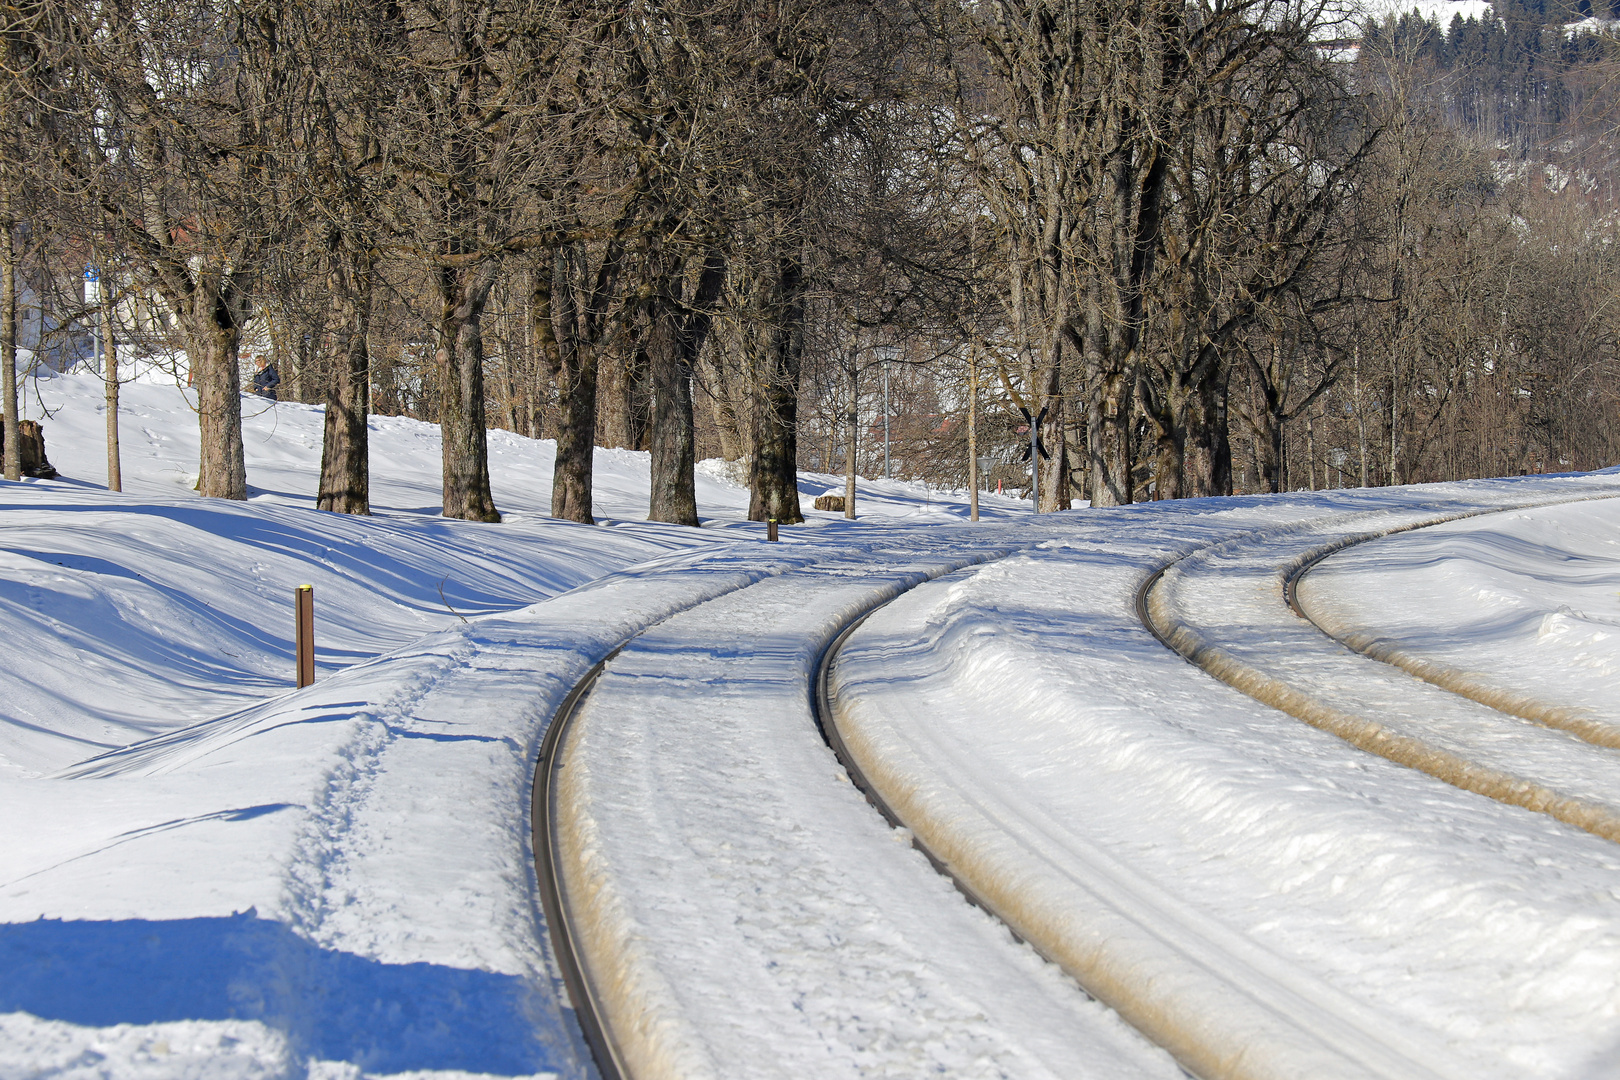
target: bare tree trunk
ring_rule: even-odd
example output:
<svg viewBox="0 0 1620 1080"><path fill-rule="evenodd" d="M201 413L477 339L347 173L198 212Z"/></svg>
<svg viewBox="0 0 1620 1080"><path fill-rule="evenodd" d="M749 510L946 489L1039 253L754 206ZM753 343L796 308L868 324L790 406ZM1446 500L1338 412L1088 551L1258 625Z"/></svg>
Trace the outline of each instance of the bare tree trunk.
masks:
<svg viewBox="0 0 1620 1080"><path fill-rule="evenodd" d="M216 276L202 273L178 309L199 400L200 452L197 490L202 496L246 500L245 456L242 431L240 370L239 366L240 326L246 315L246 300L232 301L240 293L229 284L215 285L209 280Z"/></svg>
<svg viewBox="0 0 1620 1080"><path fill-rule="evenodd" d="M370 372L369 335L373 289L373 272L369 253L333 250L334 257L342 260L332 276L332 310L336 344L333 369L326 393L322 459L317 507L323 511L369 516L369 440L368 423Z"/></svg>
<svg viewBox="0 0 1620 1080"><path fill-rule="evenodd" d="M804 521L797 489L797 403L804 348L805 286L802 262L796 253L779 258L774 291L777 316L772 322L756 418L755 452L751 471L749 520L792 524Z"/></svg>
<svg viewBox="0 0 1620 1080"><path fill-rule="evenodd" d="M607 356L600 363L600 385L598 396L602 407L598 427L603 445L641 451L650 450L653 421L650 415L651 381L650 358L642 342L620 354Z"/></svg>
<svg viewBox="0 0 1620 1080"><path fill-rule="evenodd" d="M1360 375L1359 348L1354 348L1353 353L1353 390L1358 438L1359 456L1359 486L1365 488L1369 486L1368 453L1365 411L1363 405Z"/></svg>
<svg viewBox="0 0 1620 1080"><path fill-rule="evenodd" d="M1161 428L1156 441L1154 500L1182 498L1184 494L1183 483L1185 468L1185 428L1179 424L1166 428Z"/></svg>
<svg viewBox="0 0 1620 1080"><path fill-rule="evenodd" d="M0 185L0 397L3 401L3 476L7 481L21 480L21 450L17 379L17 262L10 185Z"/></svg>
<svg viewBox="0 0 1620 1080"><path fill-rule="evenodd" d="M650 427L651 477L649 520L697 527L699 523L695 498L695 431L691 388L695 362L713 324L711 311L724 285L727 265L718 252L712 252L705 262L691 309L683 303L680 260L665 268L665 283L657 290L654 308L649 312L651 328L647 345L652 386L651 423Z"/></svg>
<svg viewBox="0 0 1620 1080"><path fill-rule="evenodd" d="M845 498L844 517L849 520L856 520L856 492L857 458L859 447L858 414L859 398L859 376L860 372L858 352L852 348L849 358L849 404L847 416L845 476Z"/></svg>
<svg viewBox="0 0 1620 1080"><path fill-rule="evenodd" d="M1038 464L1043 473L1040 484L1040 504L1037 509L1043 512L1067 510L1071 504L1065 435L1067 426L1064 410L1064 398L1061 392L1061 365L1054 360L1047 373L1047 379L1036 415L1044 411L1047 417L1042 425L1043 437L1038 441L1044 445L1049 455Z"/></svg>
<svg viewBox="0 0 1620 1080"><path fill-rule="evenodd" d="M970 506L970 521L977 522L979 518L979 475L977 451L978 361L978 347L976 342L970 350L968 389L967 444L969 470Z"/></svg>
<svg viewBox="0 0 1620 1080"><path fill-rule="evenodd" d="M436 362L440 394L439 410L443 461L443 516L483 522L498 522L501 518L493 502L488 471L481 315L494 279L494 268L487 263L464 270L440 268L435 275L441 306Z"/></svg>
<svg viewBox="0 0 1620 1080"><path fill-rule="evenodd" d="M1314 427L1312 415L1308 413L1306 417L1306 453L1309 470L1309 491L1317 491L1316 472L1316 461L1314 443Z"/></svg>
<svg viewBox="0 0 1620 1080"><path fill-rule="evenodd" d="M1088 440L1091 455L1090 469L1093 480L1092 505L1100 507L1127 505L1133 501L1131 473L1131 435L1130 426L1132 398L1130 380L1124 371L1106 371L1101 373L1101 391L1088 405Z"/></svg>
<svg viewBox="0 0 1620 1080"><path fill-rule="evenodd" d="M690 370L679 363L674 328L661 318L649 341L652 379L652 402L650 431L651 481L648 520L696 527L700 524L695 503L695 434Z"/></svg>
<svg viewBox="0 0 1620 1080"><path fill-rule="evenodd" d="M1190 405L1188 393L1176 365L1165 365L1158 378L1151 381L1145 380L1139 394L1144 410L1156 428L1155 451L1155 485L1153 498L1157 500L1182 498L1186 495L1187 451Z"/></svg>
<svg viewBox="0 0 1620 1080"><path fill-rule="evenodd" d="M1187 397L1185 418L1186 430L1183 495L1191 497L1222 496L1233 494L1232 458L1229 437L1228 397L1230 376L1222 364L1216 364L1211 374L1197 378Z"/></svg>
<svg viewBox="0 0 1620 1080"><path fill-rule="evenodd" d="M1390 382L1390 428L1389 451L1389 482L1392 486L1401 484L1400 455L1400 424L1399 391L1396 366L1396 361L1392 358Z"/></svg>
<svg viewBox="0 0 1620 1080"><path fill-rule="evenodd" d="M650 462L649 520L695 527L700 524L695 503L695 426L691 388L692 368L681 346L681 265L677 259L673 267L665 266L663 280L648 311L649 321L646 349L651 388L649 436Z"/></svg>
<svg viewBox="0 0 1620 1080"><path fill-rule="evenodd" d="M584 315L579 309L573 283L581 256L577 246L569 245L552 255L544 266L537 266L532 276L533 295L530 310L534 337L557 393L558 409L553 484L552 515L560 519L593 525L593 457L597 420L598 359L596 349L585 340Z"/></svg>

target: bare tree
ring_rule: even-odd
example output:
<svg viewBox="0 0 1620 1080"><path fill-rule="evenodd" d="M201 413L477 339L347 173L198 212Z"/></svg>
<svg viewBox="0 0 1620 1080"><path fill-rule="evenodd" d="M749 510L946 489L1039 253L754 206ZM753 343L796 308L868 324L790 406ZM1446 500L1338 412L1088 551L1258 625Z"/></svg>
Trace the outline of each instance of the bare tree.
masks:
<svg viewBox="0 0 1620 1080"><path fill-rule="evenodd" d="M198 490L205 495L242 500L247 494L241 428L239 352L259 273L288 230L296 188L286 181L284 152L289 144L288 111L295 87L279 39L283 10L270 2L85 5L50 0L36 42L66 85L74 112L60 117L53 148L54 178L62 193L94 209L84 226L118 250L141 282L161 295L181 327L199 400L201 439Z"/></svg>

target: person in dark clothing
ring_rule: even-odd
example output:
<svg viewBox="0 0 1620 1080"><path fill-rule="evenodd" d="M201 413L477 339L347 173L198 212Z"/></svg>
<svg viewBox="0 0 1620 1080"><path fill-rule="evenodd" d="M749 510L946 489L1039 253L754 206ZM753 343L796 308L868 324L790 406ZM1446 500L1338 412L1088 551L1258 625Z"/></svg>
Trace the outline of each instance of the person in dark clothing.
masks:
<svg viewBox="0 0 1620 1080"><path fill-rule="evenodd" d="M273 401L279 400L275 388L280 385L281 379L272 361L266 361L253 378L252 389L255 394Z"/></svg>

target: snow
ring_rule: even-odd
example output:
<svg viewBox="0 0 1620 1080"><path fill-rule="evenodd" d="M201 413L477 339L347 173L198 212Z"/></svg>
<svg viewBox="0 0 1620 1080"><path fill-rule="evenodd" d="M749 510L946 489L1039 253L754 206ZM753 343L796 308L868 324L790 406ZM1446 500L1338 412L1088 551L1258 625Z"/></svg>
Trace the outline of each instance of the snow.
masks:
<svg viewBox="0 0 1620 1080"><path fill-rule="evenodd" d="M443 1072L582 1075L588 1069L535 918L527 837L529 776L542 727L572 683L625 636L676 609L766 573L741 488L712 479L699 483L708 529L690 530L637 523L647 493L646 454L599 451L597 478L606 529L549 520L550 444L491 432L492 485L507 520L493 527L438 518L438 434L429 424L373 417L373 518L357 519L312 511L321 414L309 406L244 399L252 497L242 505L194 497L195 416L180 389L146 381L123 388L124 495L97 487L103 464L100 383L70 375L38 383L49 452L63 479L0 486L6 542L0 555L0 639L8 655L28 658L0 672L0 816L9 825L0 865L0 1015L7 1016L0 1075L255 1075ZM306 581L316 586L318 682L291 692L291 589ZM886 484L869 517L886 501L920 520L962 519L964 505ZM987 515L1017 513L1015 501L987 499Z"/></svg>
<svg viewBox="0 0 1620 1080"><path fill-rule="evenodd" d="M599 527L549 519L550 443L490 433L497 526L441 520L437 431L404 418L372 418L374 517L356 520L313 510L321 411L244 398L251 499L229 504L194 496L195 421L183 392L153 379L124 388L125 494L104 492L99 381L67 375L38 384L57 481L0 485L0 649L0 759L0 1077L589 1076L593 1072L559 983L537 906L527 830L531 776L543 728L574 684L619 645L564 747L565 881L592 971L639 1075L738 1076L1175 1077L1180 1067L1120 1015L1199 1068L1225 1050L1255 1075L1596 1076L1612 1074L1620 1041L1620 851L1591 832L1399 766L1239 693L1165 648L1136 617L1137 588L1173 560L1159 605L1227 657L1306 696L1572 799L1620 811L1613 752L1555 729L1503 717L1339 646L1283 605L1280 572L1329 545L1444 516L1620 492L1612 474L1139 506L1034 517L1015 500L985 497L985 522L968 526L963 498L895 481L861 481L861 522L818 513L771 545L720 463L699 468L700 531L646 524L647 455L598 451ZM1308 611L1563 709L1612 718L1616 505L1602 500L1479 516L1350 547L1313 567L1299 590ZM834 668L840 728L892 805L1030 944L975 908L865 802L818 735L805 688L822 648L850 617L877 604ZM291 590L316 585L319 680L291 689ZM804 474L806 502L843 478Z"/></svg>
<svg viewBox="0 0 1620 1080"><path fill-rule="evenodd" d="M1460 669L1494 689L1526 689L1541 702L1583 712L1600 723L1620 728L1620 706L1614 692L1620 661L1620 503L1604 501L1513 512L1457 522L1352 548L1321 563L1306 579L1300 593L1314 617L1333 620L1336 630L1371 632L1398 643L1405 653L1449 669Z"/></svg>
<svg viewBox="0 0 1620 1080"><path fill-rule="evenodd" d="M588 966L611 974L605 990L636 1076L751 1077L948 1075L955 1077L1174 1077L1180 1070L962 898L865 803L818 734L803 688L820 650L847 618L925 578L995 554L913 531L888 541L883 550L850 552L805 545L801 567L675 617L641 635L614 660L589 700L567 747L565 832L579 873L567 886L590 931L584 952Z"/></svg>
<svg viewBox="0 0 1620 1080"><path fill-rule="evenodd" d="M1255 1075L1597 1076L1611 1073L1620 1036L1620 860L1610 843L1541 815L1479 797L1361 751L1174 662L1132 612L1136 591L1163 565L1179 559L1186 577L1179 600L1211 637L1275 673L1352 700L1372 667L1299 621L1283 606L1278 569L1323 543L1493 501L1577 494L1596 479L1224 503L1221 511L1156 507L1129 523L1098 514L1052 543L969 575L925 585L874 615L846 644L836 670L845 738L904 818L1009 914L1021 934L1110 992L1108 1000L1167 1044L1181 1038L1194 1049L1183 1057L1219 1073L1221 1061L1193 1056L1200 1046L1241 1058ZM1387 594L1348 572L1343 589L1380 600ZM1521 734L1519 752L1546 751L1538 728ZM1606 753L1582 745L1567 760L1603 759Z"/></svg>

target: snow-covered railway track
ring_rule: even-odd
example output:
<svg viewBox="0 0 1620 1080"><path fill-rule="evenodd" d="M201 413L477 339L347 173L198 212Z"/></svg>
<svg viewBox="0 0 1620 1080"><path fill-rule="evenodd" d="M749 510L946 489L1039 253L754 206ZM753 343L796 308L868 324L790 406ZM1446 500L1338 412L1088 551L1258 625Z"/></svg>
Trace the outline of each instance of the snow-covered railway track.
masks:
<svg viewBox="0 0 1620 1080"><path fill-rule="evenodd" d="M1143 622L1162 642L1205 671L1246 694L1367 751L1497 801L1539 812L1612 841L1620 840L1620 731L1524 695L1488 689L1459 672L1427 664L1372 636L1338 633L1318 625L1296 601L1298 581L1322 560L1348 548L1396 534L1482 515L1581 501L1562 499L1409 516L1373 529L1353 521L1326 528L1276 530L1208 545L1161 568L1142 585L1136 605Z"/></svg>
<svg viewBox="0 0 1620 1080"><path fill-rule="evenodd" d="M619 648L597 664L569 692L547 728L536 767L531 797L532 848L536 862L537 888L557 967L579 1026L602 1080L631 1080L584 966L572 929L572 917L559 874L560 854L553 822L556 818L554 777L560 765L558 747L586 694Z"/></svg>
<svg viewBox="0 0 1620 1080"><path fill-rule="evenodd" d="M1614 481L1591 477L1580 486L1548 484L1438 490L1428 499L1353 494L1325 512L1298 514L1287 500L1171 518L1162 530L1129 514L1076 517L1069 535L971 576L928 584L876 612L842 645L828 676L842 741L888 807L985 906L1193 1072L1204 1078L1600 1076L1611 1062L1606 1023L1617 987L1591 966L1610 952L1608 919L1587 907L1620 862L1604 840L1440 784L1264 707L1165 653L1147 611L1155 582L1183 575L1177 601L1206 586L1194 611L1172 609L1210 642L1241 644L1257 663L1294 650L1294 635L1313 635L1315 652L1408 677L1345 650L1289 611L1281 587L1296 561L1328 546L1461 515L1615 489ZM1572 757L1609 752L1540 728L1573 746ZM1321 673L1308 661L1289 674Z"/></svg>
<svg viewBox="0 0 1620 1080"><path fill-rule="evenodd" d="M1503 713L1569 733L1586 742L1610 749L1620 749L1620 727L1593 717L1588 710L1543 700L1522 690L1504 686L1458 666L1437 661L1405 647L1401 641L1352 624L1301 599L1301 584L1308 575L1330 557L1376 538L1361 538L1316 554L1289 572L1284 583L1284 595L1290 609L1328 636L1356 652L1398 668L1419 679ZM1459 520L1481 515L1463 515Z"/></svg>
<svg viewBox="0 0 1620 1080"><path fill-rule="evenodd" d="M821 738L812 706L811 680L830 641L874 607L926 581L1007 553L977 545L901 542L876 551L827 551L819 561L685 610L629 639L578 687L550 732L535 783L535 848L555 884L546 911L570 977L605 1076L660 1077L893 1075L1174 1077L1180 1071L984 914L974 910L907 844L911 836L878 820Z"/></svg>
<svg viewBox="0 0 1620 1080"><path fill-rule="evenodd" d="M950 572L1000 553L966 551L963 534L822 551L769 578L679 611L632 638L575 690L535 783L553 812L535 825L559 876L555 918L598 1006L609 1077L947 1074L969 1076L1195 1075L1212 1080L1585 1076L1607 1030L1597 1019L1614 988L1589 970L1620 943L1582 907L1620 868L1606 841L1442 785L1265 708L1163 651L1162 641L1212 648L1311 698L1364 691L1362 665L1468 708L1481 708L1344 649L1290 610L1288 584L1317 553L1364 538L1527 501L1466 489L1439 501L1352 495L1328 512L1283 501L1154 518L1127 513L1056 519L1049 531L973 534L1021 550L964 575ZM1495 721L1537 730L1536 755L1593 756L1576 779L1606 784L1606 750L1523 720ZM1061 979L1060 968L1175 1058L1159 1057ZM1546 974L1533 988L1498 994L1494 974L1529 961ZM1466 739L1472 724L1425 705L1409 720ZM1503 756L1521 745L1495 729L1475 741ZM1030 947L962 903L945 877ZM1591 477L1582 494L1614 492L1614 482Z"/></svg>

